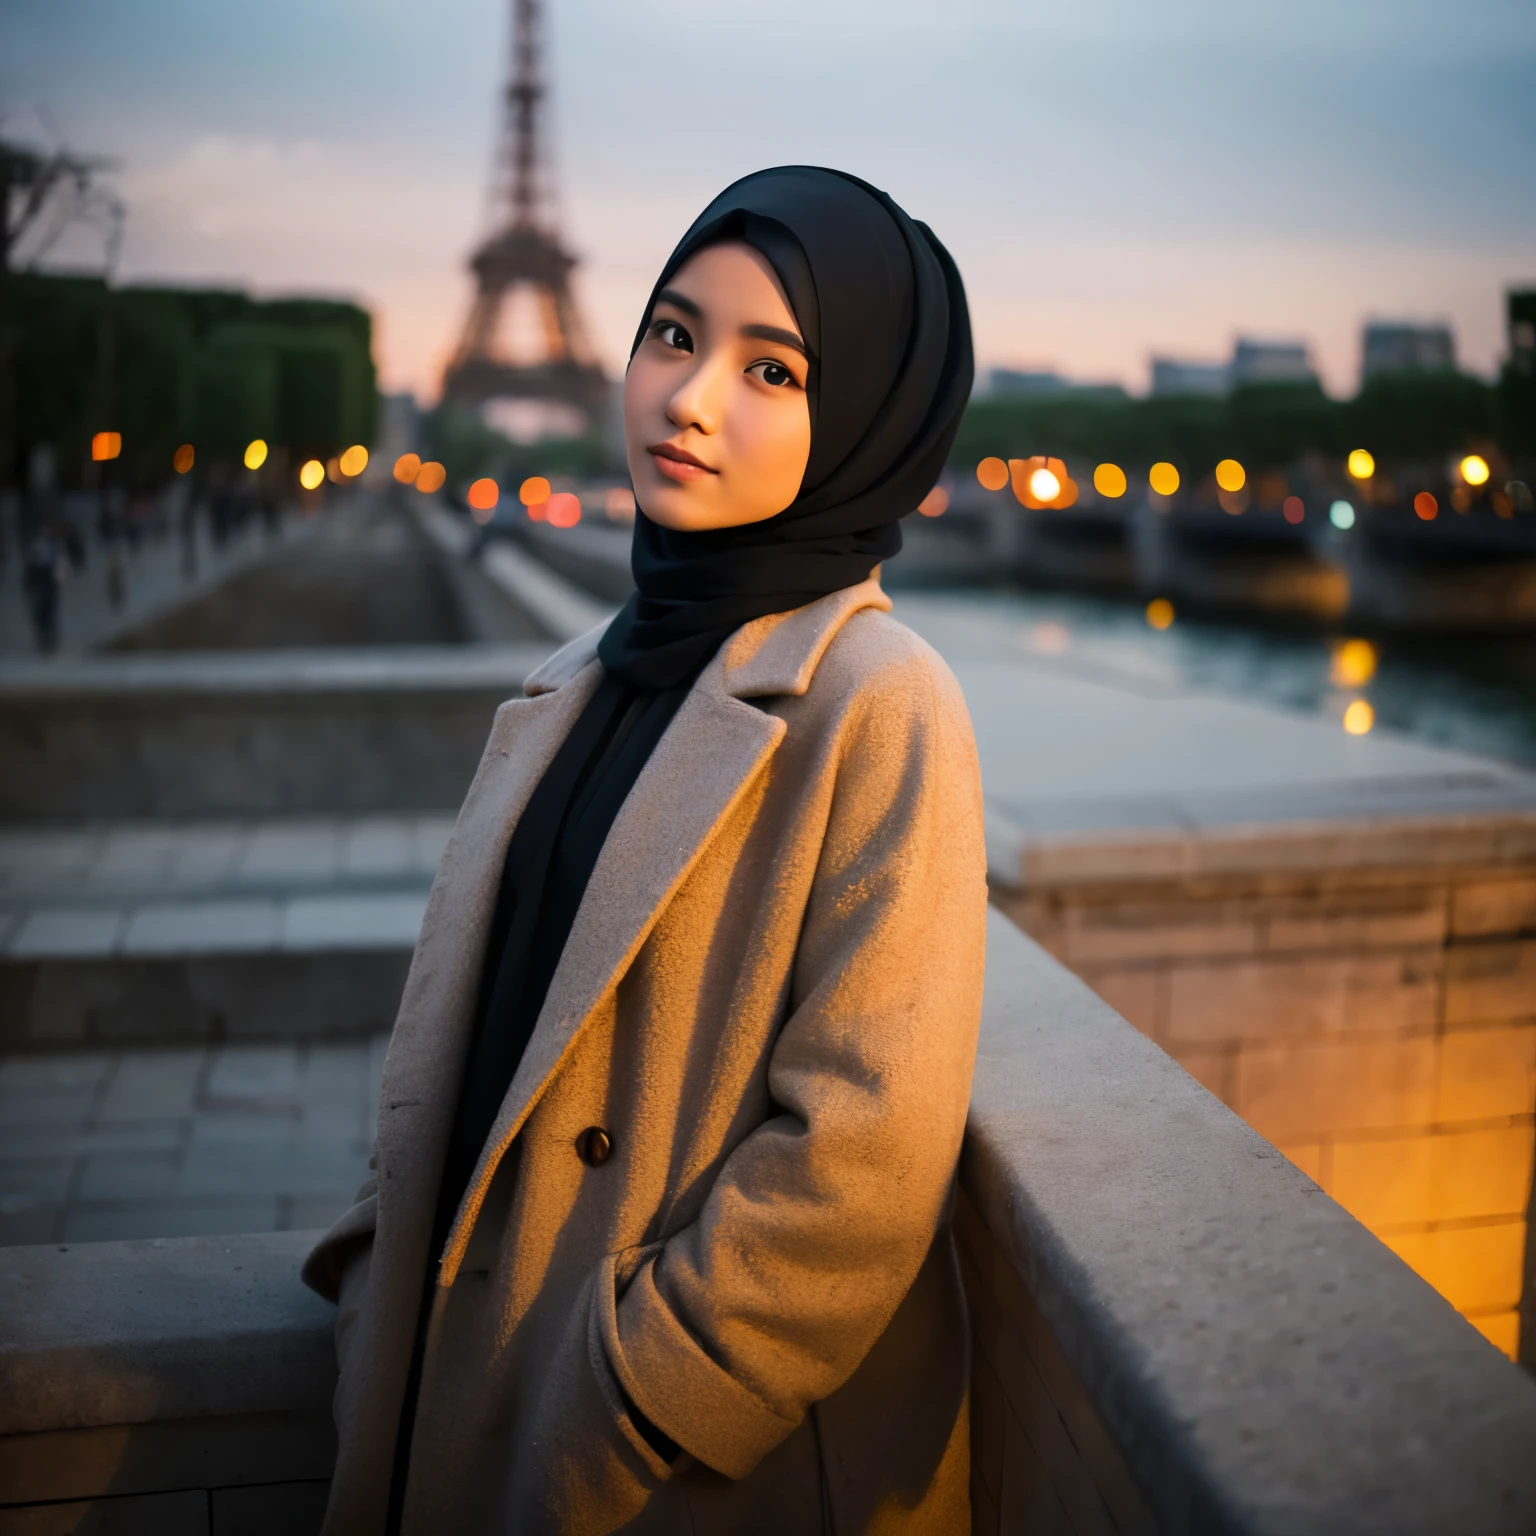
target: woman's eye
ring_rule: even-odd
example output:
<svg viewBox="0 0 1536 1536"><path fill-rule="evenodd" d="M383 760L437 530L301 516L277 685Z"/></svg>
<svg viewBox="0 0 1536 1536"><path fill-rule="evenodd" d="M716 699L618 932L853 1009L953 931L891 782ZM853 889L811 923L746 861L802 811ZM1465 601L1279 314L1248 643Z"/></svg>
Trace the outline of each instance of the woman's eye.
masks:
<svg viewBox="0 0 1536 1536"><path fill-rule="evenodd" d="M764 382L775 387L781 387L794 382L794 376L786 366L773 360L763 360L753 365L748 371L757 373Z"/></svg>
<svg viewBox="0 0 1536 1536"><path fill-rule="evenodd" d="M678 322L667 320L655 322L652 328L652 334L665 346L671 349L692 353L693 349L692 338L686 329Z"/></svg>

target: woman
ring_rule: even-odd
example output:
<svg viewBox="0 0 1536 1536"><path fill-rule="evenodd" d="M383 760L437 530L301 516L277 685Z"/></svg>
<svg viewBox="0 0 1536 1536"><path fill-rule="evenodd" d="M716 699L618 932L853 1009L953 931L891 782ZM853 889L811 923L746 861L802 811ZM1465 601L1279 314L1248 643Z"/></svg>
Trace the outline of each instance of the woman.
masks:
<svg viewBox="0 0 1536 1536"><path fill-rule="evenodd" d="M969 1092L980 1000L985 898L979 782L969 722L954 680L934 652L889 617L876 566L900 547L898 524L937 480L969 392L973 362L963 286L943 246L877 190L838 172L791 166L745 178L709 205L668 261L644 314L625 380L625 442L637 500L633 597L610 626L558 652L498 714L431 896L384 1071L374 1179L307 1262L308 1283L338 1302L337 1462L327 1533L968 1531L965 1313L946 1218Z"/></svg>

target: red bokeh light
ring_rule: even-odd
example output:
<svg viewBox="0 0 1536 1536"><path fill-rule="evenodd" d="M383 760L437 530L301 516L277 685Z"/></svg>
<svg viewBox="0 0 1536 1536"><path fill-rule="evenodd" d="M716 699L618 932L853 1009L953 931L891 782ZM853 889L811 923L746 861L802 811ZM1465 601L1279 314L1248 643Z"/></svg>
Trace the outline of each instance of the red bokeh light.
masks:
<svg viewBox="0 0 1536 1536"><path fill-rule="evenodd" d="M544 508L548 522L553 526L559 528L569 528L575 526L581 519L581 503L579 497L569 492L559 492L550 495Z"/></svg>
<svg viewBox="0 0 1536 1536"><path fill-rule="evenodd" d="M1434 520L1438 512L1438 502L1432 494L1426 491L1421 491L1415 495L1413 502L1414 510L1419 519L1426 521Z"/></svg>
<svg viewBox="0 0 1536 1536"><path fill-rule="evenodd" d="M1294 525L1298 525L1303 521L1305 513L1304 504L1299 496L1292 495L1285 499L1282 506L1282 514L1287 523Z"/></svg>

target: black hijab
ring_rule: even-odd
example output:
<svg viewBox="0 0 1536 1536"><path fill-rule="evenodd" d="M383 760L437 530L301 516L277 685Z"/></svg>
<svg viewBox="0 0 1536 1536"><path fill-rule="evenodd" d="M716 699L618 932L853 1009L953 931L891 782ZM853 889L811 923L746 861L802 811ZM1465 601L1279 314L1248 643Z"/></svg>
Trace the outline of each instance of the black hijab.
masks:
<svg viewBox="0 0 1536 1536"><path fill-rule="evenodd" d="M889 196L852 175L816 167L790 166L761 171L728 187L704 210L669 257L647 304L630 356L642 341L660 290L695 253L713 244L739 239L763 253L783 285L808 349L812 441L806 472L795 502L771 519L736 528L683 533L660 527L637 510L631 560L636 590L602 637L598 653L607 672L642 687L669 688L694 674L732 631L755 618L790 610L860 581L902 547L899 523L937 482L967 402L973 378L972 342L964 288L953 260L927 226L908 217Z"/></svg>

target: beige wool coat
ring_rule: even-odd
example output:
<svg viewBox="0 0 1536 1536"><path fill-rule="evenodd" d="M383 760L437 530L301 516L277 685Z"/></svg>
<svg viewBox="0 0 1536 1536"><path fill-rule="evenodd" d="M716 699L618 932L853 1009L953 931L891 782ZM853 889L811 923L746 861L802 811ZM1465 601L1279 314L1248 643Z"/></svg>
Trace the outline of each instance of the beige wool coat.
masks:
<svg viewBox="0 0 1536 1536"><path fill-rule="evenodd" d="M966 1114L981 1000L986 899L979 776L968 712L940 657L890 616L876 578L800 609L744 625L705 668L634 786L606 840L533 1033L437 1262L403 1520L404 1536L432 1533L961 1533L969 1530L966 1320L947 1210ZM595 633L557 653L499 712L434 885L384 1068L374 1179L308 1259L305 1279L339 1304L338 1452L326 1536L376 1536L384 1527L396 1435L430 1257L427 1249L501 869L516 818L600 679ZM634 1429L624 1395L685 1452L669 1467ZM587 1130L605 1130L612 1154L594 1165Z"/></svg>

